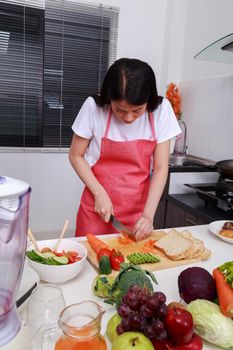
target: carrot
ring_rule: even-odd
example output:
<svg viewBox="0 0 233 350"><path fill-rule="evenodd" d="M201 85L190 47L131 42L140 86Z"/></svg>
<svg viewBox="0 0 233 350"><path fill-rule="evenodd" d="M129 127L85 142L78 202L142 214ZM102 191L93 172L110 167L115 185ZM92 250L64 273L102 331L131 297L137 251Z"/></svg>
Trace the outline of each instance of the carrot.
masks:
<svg viewBox="0 0 233 350"><path fill-rule="evenodd" d="M218 268L213 269L213 274L216 284L217 292L221 311L225 316L233 318L233 289L227 283L223 274Z"/></svg>
<svg viewBox="0 0 233 350"><path fill-rule="evenodd" d="M119 236L117 237L117 241L121 244L125 245L134 243L134 241L128 237L127 238L124 234L124 236Z"/></svg>
<svg viewBox="0 0 233 350"><path fill-rule="evenodd" d="M98 251L102 248L106 248L111 250L111 248L104 242L92 234L87 234L86 236L89 243L93 250L97 253L98 253Z"/></svg>
<svg viewBox="0 0 233 350"><path fill-rule="evenodd" d="M143 245L139 250L141 251L139 252L148 253L154 253L155 252L155 248L153 247L154 248L147 246Z"/></svg>
<svg viewBox="0 0 233 350"><path fill-rule="evenodd" d="M153 248L154 246L154 242L155 244L156 240L149 240L145 242L144 245L145 247L149 247Z"/></svg>

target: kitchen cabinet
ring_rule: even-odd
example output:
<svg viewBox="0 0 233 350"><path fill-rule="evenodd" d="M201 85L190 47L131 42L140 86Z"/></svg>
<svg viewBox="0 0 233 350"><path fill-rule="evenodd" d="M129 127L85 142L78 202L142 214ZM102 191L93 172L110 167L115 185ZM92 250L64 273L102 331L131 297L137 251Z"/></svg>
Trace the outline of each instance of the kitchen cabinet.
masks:
<svg viewBox="0 0 233 350"><path fill-rule="evenodd" d="M169 178L166 184L162 195L154 218L154 222L153 224L155 229L165 228L166 210L167 202L167 198L169 183Z"/></svg>
<svg viewBox="0 0 233 350"><path fill-rule="evenodd" d="M208 224L208 220L203 219L181 208L173 203L168 201L167 203L165 221L165 226L166 228L173 227L201 225Z"/></svg>
<svg viewBox="0 0 233 350"><path fill-rule="evenodd" d="M232 211L225 211L219 208L214 204L208 202L206 203L203 199L199 198L196 193L185 193L183 194L167 194L167 201L165 219L165 227L174 227L174 222L179 222L181 226L188 225L193 225L208 224L214 221L221 220L233 220L233 215Z"/></svg>
<svg viewBox="0 0 233 350"><path fill-rule="evenodd" d="M181 164L180 161L179 156L172 155L170 158L168 179L163 193L154 218L154 229L161 229L173 227L199 225L207 224L213 221L220 220L232 220L232 212L222 210L215 205L206 202L202 199L199 198L196 192L192 191L186 186L183 184L198 183L215 183L219 176L215 168L211 168L212 164L208 161L205 162L210 165L210 167L202 166L197 157L194 161L192 156L185 155L182 159L186 161Z"/></svg>

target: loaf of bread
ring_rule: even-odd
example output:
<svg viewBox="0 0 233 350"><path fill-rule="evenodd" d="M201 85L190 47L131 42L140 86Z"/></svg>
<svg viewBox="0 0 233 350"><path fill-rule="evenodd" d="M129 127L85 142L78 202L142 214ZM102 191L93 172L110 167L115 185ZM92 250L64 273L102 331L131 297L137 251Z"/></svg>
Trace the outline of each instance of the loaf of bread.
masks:
<svg viewBox="0 0 233 350"><path fill-rule="evenodd" d="M190 232L186 230L181 232L176 231L175 229L171 229L170 231L161 238L157 240L154 244L155 248L159 249L161 251L169 258L173 260L191 259L194 258L201 257L203 260L208 259L212 252L206 248L203 241L194 237Z"/></svg>

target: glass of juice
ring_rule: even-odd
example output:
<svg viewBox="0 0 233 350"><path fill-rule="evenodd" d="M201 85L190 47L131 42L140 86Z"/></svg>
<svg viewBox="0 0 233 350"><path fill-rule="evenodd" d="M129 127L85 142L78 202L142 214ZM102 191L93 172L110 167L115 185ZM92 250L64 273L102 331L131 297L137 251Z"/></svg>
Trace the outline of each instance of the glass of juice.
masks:
<svg viewBox="0 0 233 350"><path fill-rule="evenodd" d="M103 336L100 333L102 317L105 311L100 305L92 301L84 301L84 302L73 304L65 308L61 313L58 322L58 327L52 328L43 333L41 338L42 350L96 350L94 349L103 350L107 350L107 346Z"/></svg>

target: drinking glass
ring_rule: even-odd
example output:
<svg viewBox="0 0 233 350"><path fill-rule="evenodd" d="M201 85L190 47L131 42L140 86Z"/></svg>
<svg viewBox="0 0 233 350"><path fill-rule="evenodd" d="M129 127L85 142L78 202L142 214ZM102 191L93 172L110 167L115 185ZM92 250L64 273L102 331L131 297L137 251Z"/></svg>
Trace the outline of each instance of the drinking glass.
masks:
<svg viewBox="0 0 233 350"><path fill-rule="evenodd" d="M36 344L40 344L40 337L43 332L48 329L56 326L61 312L66 306L65 301L61 288L55 285L49 284L41 284L35 288L30 297L27 307L27 322L29 329L33 346L33 348L36 348Z"/></svg>

